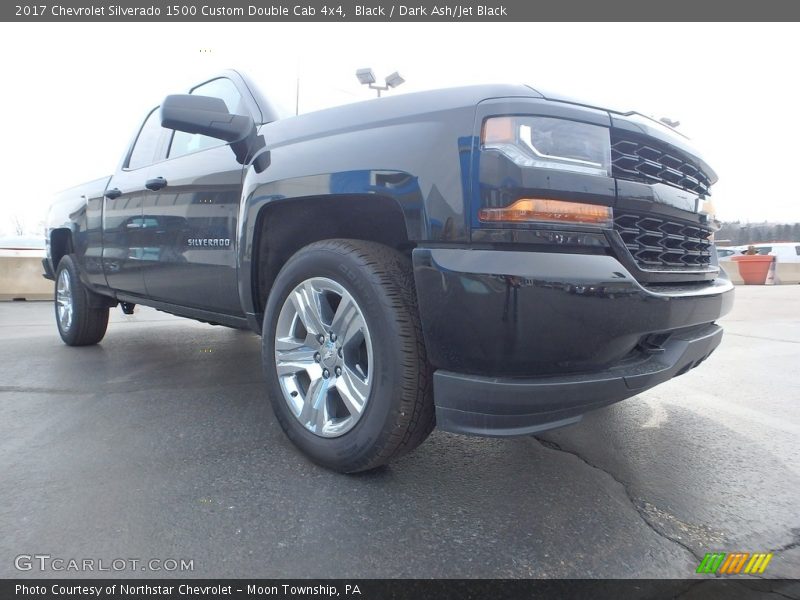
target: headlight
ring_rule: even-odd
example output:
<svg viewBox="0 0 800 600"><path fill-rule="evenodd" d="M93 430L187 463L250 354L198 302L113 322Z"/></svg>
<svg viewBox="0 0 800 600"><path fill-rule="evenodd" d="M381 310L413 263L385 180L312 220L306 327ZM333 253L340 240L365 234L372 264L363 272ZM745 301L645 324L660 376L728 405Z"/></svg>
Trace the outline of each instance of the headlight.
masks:
<svg viewBox="0 0 800 600"><path fill-rule="evenodd" d="M482 149L499 151L519 166L545 168L605 176L611 176L611 157L610 130L605 127L550 117L526 116L489 117L484 123L481 136Z"/></svg>

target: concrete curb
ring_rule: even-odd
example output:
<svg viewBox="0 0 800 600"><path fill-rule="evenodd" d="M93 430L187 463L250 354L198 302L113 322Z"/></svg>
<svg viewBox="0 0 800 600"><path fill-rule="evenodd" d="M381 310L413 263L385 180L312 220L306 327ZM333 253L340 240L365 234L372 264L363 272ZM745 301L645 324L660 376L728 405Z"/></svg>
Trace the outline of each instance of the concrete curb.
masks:
<svg viewBox="0 0 800 600"><path fill-rule="evenodd" d="M744 285L744 281L739 272L738 263L731 261L721 261L720 265L732 282L736 285Z"/></svg>
<svg viewBox="0 0 800 600"><path fill-rule="evenodd" d="M3 250L4 256L0 257L0 300L14 300L18 299L33 300L52 300L54 283L43 278L42 255L41 251L19 250Z"/></svg>
<svg viewBox="0 0 800 600"><path fill-rule="evenodd" d="M796 284L800 283L800 262L794 263L780 262L780 259L776 264L776 283L783 284Z"/></svg>
<svg viewBox="0 0 800 600"><path fill-rule="evenodd" d="M775 264L775 284L796 284L800 283L800 263L784 262L777 261ZM743 285L744 282L739 272L738 262L727 260L719 262L733 283L737 285Z"/></svg>

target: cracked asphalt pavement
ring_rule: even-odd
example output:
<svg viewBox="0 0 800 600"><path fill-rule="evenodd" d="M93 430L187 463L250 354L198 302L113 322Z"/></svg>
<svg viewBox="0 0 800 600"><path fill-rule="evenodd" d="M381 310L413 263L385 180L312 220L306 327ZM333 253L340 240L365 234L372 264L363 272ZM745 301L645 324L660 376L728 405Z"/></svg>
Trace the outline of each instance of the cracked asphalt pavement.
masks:
<svg viewBox="0 0 800 600"><path fill-rule="evenodd" d="M115 309L106 339L96 347L68 348L58 339L50 303L1 303L0 317L0 577L88 576L92 573L17 572L13 561L17 555L43 553L62 558L192 558L193 572L120 572L123 576L258 577L690 577L707 551L775 552L764 577L800 577L800 378L800 286L738 287L734 311L722 320L726 332L722 347L700 368L639 396L587 415L580 424L533 438L481 439L436 432L417 451L376 472L353 476L333 474L309 462L285 439L265 399L257 335L206 325L141 308L129 317Z"/></svg>

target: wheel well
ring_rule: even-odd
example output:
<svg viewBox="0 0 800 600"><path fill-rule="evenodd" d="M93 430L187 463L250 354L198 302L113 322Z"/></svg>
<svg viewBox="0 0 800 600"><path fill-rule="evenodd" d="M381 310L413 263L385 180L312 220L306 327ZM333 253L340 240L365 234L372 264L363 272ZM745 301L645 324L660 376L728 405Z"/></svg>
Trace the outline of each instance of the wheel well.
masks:
<svg viewBox="0 0 800 600"><path fill-rule="evenodd" d="M71 231L68 229L55 229L51 231L50 246L50 252L52 263L54 273L55 272L61 259L72 252L73 247Z"/></svg>
<svg viewBox="0 0 800 600"><path fill-rule="evenodd" d="M386 197L370 195L366 196L330 196L295 199L273 203L260 211L258 219L254 244L254 278L253 285L254 301L257 311L263 312L269 292L278 273L289 258L302 248L314 242L328 239L341 238L374 241L408 254L413 246L409 241L403 212L395 200Z"/></svg>

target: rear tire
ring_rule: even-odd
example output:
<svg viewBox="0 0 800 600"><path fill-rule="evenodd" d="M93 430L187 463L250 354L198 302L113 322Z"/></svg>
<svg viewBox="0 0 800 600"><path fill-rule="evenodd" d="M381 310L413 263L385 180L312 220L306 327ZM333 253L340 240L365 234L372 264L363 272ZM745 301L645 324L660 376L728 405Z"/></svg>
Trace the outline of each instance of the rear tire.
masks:
<svg viewBox="0 0 800 600"><path fill-rule="evenodd" d="M425 352L410 261L403 255L378 243L355 240L326 240L304 247L287 262L274 282L265 311L262 341L262 353L268 388L275 415L290 440L312 460L331 469L346 473L375 469L421 444L435 426L431 372Z"/></svg>
<svg viewBox="0 0 800 600"><path fill-rule="evenodd" d="M92 307L92 292L81 282L75 260L72 255L66 255L60 261L56 272L55 295L55 313L58 330L63 341L69 346L81 346L97 344L104 337L107 327L109 315L109 307L98 308Z"/></svg>

